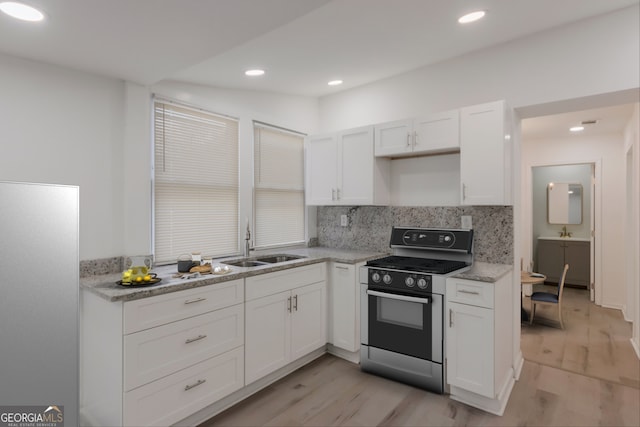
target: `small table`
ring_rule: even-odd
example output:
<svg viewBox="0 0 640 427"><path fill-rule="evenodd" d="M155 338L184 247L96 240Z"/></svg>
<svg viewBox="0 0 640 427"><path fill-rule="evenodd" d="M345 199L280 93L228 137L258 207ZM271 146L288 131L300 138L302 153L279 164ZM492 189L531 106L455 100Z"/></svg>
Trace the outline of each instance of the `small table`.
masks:
<svg viewBox="0 0 640 427"><path fill-rule="evenodd" d="M529 285L540 284L544 283L547 278L546 276L538 273L534 276L531 275L532 273L521 271L521 285ZM522 306L522 297L521 299L521 321L528 321L528 315Z"/></svg>

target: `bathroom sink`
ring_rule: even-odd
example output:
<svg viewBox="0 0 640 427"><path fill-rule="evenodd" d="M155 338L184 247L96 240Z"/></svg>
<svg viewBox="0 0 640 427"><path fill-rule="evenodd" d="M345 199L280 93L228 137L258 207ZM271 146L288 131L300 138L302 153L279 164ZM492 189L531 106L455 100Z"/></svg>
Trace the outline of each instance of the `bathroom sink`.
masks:
<svg viewBox="0 0 640 427"><path fill-rule="evenodd" d="M291 255L281 254L276 255L272 255L264 256L256 258L257 261L272 264L276 263L280 263L298 259L307 258L304 256Z"/></svg>

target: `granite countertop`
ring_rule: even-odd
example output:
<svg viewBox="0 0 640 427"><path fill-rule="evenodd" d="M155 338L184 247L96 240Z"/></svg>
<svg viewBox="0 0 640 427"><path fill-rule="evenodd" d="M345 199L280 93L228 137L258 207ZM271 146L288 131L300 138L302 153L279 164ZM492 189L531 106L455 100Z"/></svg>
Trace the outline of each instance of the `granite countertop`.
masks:
<svg viewBox="0 0 640 427"><path fill-rule="evenodd" d="M513 270L513 266L504 264L495 264L483 262L474 262L471 269L465 271L451 276L457 278L493 283L496 282L505 275L509 273Z"/></svg>
<svg viewBox="0 0 640 427"><path fill-rule="evenodd" d="M210 274L195 278L189 279L174 278L173 276L177 271L176 264L154 267L153 272L163 281L155 285L126 288L115 283L121 279L121 273L92 276L80 278L80 286L109 301L128 301L229 281L322 262L330 261L343 263L354 264L388 255L385 253L349 250L321 247L303 247L291 249L285 248L252 252L250 258L272 254L286 254L297 255L306 257L281 263L249 268L231 266L231 272L223 275ZM213 259L213 265L219 265L222 261L243 258L239 256Z"/></svg>

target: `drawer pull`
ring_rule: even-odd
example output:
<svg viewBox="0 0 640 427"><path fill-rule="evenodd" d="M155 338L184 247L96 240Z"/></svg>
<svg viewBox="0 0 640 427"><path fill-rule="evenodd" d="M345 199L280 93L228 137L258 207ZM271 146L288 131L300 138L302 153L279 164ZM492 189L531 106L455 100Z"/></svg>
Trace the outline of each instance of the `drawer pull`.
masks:
<svg viewBox="0 0 640 427"><path fill-rule="evenodd" d="M342 266L335 266L336 269L344 270L348 270L348 267Z"/></svg>
<svg viewBox="0 0 640 427"><path fill-rule="evenodd" d="M480 293L476 291L460 290L457 292L468 294L476 295L480 295Z"/></svg>
<svg viewBox="0 0 640 427"><path fill-rule="evenodd" d="M298 297L296 294L293 298L294 302L294 306L293 307L295 311L298 311Z"/></svg>
<svg viewBox="0 0 640 427"><path fill-rule="evenodd" d="M199 379L196 383L188 385L185 386L184 390L187 391L201 385L206 382L206 379Z"/></svg>
<svg viewBox="0 0 640 427"><path fill-rule="evenodd" d="M291 302L292 298L290 296L287 301L287 309L290 314L291 312Z"/></svg>
<svg viewBox="0 0 640 427"><path fill-rule="evenodd" d="M204 301L207 299L203 297L201 297L191 300L187 300L183 303L186 304L190 304L199 302Z"/></svg>
<svg viewBox="0 0 640 427"><path fill-rule="evenodd" d="M188 344L193 342L198 341L207 337L207 335L200 335L194 338L187 339L185 342L185 344Z"/></svg>

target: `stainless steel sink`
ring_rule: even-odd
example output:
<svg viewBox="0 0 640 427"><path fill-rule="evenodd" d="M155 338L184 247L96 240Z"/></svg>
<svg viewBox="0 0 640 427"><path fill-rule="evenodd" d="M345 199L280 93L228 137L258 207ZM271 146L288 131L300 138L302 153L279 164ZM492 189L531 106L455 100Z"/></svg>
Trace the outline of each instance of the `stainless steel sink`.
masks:
<svg viewBox="0 0 640 427"><path fill-rule="evenodd" d="M231 261L226 261L222 262L223 264L240 267L257 267L267 265L270 263L253 260L233 260Z"/></svg>
<svg viewBox="0 0 640 427"><path fill-rule="evenodd" d="M249 268L250 267L258 267L267 265L280 263L303 258L307 258L305 256L301 256L284 254L278 254L274 255L267 255L259 257L251 258L236 259L227 261L221 261L222 264L230 265L233 266Z"/></svg>
<svg viewBox="0 0 640 427"><path fill-rule="evenodd" d="M303 256L291 255L281 254L276 255L271 255L259 257L256 258L257 261L269 263L271 264L285 262L305 258L307 258Z"/></svg>

